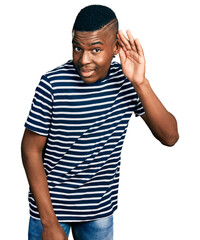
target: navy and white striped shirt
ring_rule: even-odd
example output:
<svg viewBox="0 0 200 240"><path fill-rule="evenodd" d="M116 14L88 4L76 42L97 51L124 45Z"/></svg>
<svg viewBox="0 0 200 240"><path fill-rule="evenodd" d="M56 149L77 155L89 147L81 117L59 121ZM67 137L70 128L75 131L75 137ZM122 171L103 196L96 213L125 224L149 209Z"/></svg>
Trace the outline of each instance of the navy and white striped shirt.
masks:
<svg viewBox="0 0 200 240"><path fill-rule="evenodd" d="M34 132L47 137L47 143L44 150L43 163L46 173L51 199L56 216L60 222L69 222L88 221L93 220L111 215L117 208L120 161L121 151L129 120L133 112L137 115L142 115L144 110L140 101L130 81L124 76L120 64L115 62L111 63L110 69L106 78L93 83L88 84L81 79L71 59L65 64L43 75L36 90L32 105L25 127ZM29 195L30 214L33 218L40 219L39 213L31 191L30 190Z"/></svg>

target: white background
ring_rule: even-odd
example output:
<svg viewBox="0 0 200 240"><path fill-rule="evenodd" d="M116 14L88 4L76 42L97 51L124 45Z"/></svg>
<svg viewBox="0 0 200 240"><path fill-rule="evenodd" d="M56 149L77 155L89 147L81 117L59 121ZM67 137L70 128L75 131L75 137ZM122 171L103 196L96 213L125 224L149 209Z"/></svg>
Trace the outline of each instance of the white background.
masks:
<svg viewBox="0 0 200 240"><path fill-rule="evenodd" d="M62 64L71 58L71 29L76 15L82 7L94 3L104 4L111 7L117 13L121 30L131 29L134 36L139 39L143 47L146 59L146 76L149 80L154 90L167 109L176 116L179 128L180 140L174 147L170 148L163 146L156 140L140 118L131 117L122 155L119 195L119 207L114 216L114 240L126 239L135 240L145 240L149 239L158 240L200 240L200 171L199 136L200 132L199 93L199 68L200 42L199 27L200 19L198 1L171 0L165 1L158 0L120 1L100 1L78 0L74 1L60 0L11 1L7 0L0 7L1 36L0 52L1 64L0 123L1 145L0 200L1 232L2 239L27 239L27 233L29 214L27 197L28 185L21 161L20 146L25 121L28 114L35 89L42 74L49 70Z"/></svg>

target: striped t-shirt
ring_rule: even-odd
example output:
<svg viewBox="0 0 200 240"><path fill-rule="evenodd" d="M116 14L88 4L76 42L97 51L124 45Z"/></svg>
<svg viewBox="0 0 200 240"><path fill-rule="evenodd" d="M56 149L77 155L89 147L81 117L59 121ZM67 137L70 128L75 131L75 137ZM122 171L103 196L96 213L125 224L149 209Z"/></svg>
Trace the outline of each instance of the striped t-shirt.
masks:
<svg viewBox="0 0 200 240"><path fill-rule="evenodd" d="M25 127L36 133L47 137L47 142L45 146L43 157L43 163L46 174L52 203L54 210L59 222L68 222L89 221L109 216L117 209L119 176L121 151L129 120L133 112L137 115L142 115L144 110L138 97L130 81L124 76L120 63L112 62L106 78L90 84L83 81L79 75L72 61L71 60L61 66L43 75L36 89L32 105ZM39 213L31 191L29 191L29 197L30 215L36 219L40 219Z"/></svg>

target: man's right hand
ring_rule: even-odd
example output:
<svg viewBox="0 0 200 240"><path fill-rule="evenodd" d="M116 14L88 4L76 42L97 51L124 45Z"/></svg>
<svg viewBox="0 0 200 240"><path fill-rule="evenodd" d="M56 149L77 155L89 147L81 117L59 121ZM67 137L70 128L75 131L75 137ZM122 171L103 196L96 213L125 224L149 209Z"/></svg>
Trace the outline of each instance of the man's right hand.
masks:
<svg viewBox="0 0 200 240"><path fill-rule="evenodd" d="M68 240L68 238L63 229L59 223L55 224L54 224L50 226L43 226L42 240Z"/></svg>

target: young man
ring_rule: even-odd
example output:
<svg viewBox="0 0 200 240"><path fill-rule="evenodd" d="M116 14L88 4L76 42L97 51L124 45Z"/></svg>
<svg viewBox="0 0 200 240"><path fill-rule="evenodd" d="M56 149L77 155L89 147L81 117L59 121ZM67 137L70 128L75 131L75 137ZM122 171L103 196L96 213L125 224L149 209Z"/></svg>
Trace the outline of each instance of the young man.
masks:
<svg viewBox="0 0 200 240"><path fill-rule="evenodd" d="M120 155L127 128L128 122L133 112L144 120L156 138L162 143L169 146L174 145L178 139L177 123L175 119L165 108L153 92L148 81L145 77L145 60L143 51L139 41L134 39L130 31L127 31L127 39L122 32L118 30L118 21L114 12L105 6L97 5L91 5L81 10L76 19L73 29L73 60L43 75L36 90L31 110L25 125L26 128L22 142L22 156L23 162L30 186L29 200L30 210L29 239L58 240L68 239L69 231L71 226L74 239L89 240L113 240L113 213L117 208L117 200L120 164ZM121 60L121 65L111 60L118 52Z"/></svg>

